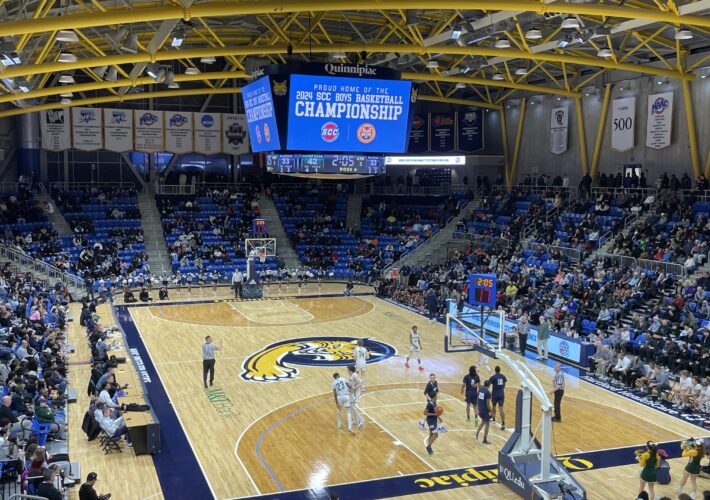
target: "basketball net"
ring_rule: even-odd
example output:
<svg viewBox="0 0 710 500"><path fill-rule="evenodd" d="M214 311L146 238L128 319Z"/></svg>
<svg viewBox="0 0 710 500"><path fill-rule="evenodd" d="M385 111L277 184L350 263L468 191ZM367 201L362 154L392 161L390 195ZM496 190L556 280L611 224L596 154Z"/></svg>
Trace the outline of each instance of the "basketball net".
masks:
<svg viewBox="0 0 710 500"><path fill-rule="evenodd" d="M265 263L266 259L266 250L264 247L260 247L256 249L257 258L258 257L261 263Z"/></svg>

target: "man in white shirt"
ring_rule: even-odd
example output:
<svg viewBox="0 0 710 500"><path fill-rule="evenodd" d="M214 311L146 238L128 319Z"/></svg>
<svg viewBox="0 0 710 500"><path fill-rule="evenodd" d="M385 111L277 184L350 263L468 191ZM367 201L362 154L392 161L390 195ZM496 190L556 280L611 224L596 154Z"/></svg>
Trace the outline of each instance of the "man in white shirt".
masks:
<svg viewBox="0 0 710 500"><path fill-rule="evenodd" d="M100 414L98 409L95 413L95 418L97 422L107 435L112 438L117 438L125 434L128 447L132 447L130 436L123 417L119 417L115 419L111 418L111 409L108 407L104 407Z"/></svg>
<svg viewBox="0 0 710 500"><path fill-rule="evenodd" d="M240 298L242 293L242 286L244 278L242 272L237 268L234 272L232 276L231 283L232 281L232 287L234 288L235 298Z"/></svg>

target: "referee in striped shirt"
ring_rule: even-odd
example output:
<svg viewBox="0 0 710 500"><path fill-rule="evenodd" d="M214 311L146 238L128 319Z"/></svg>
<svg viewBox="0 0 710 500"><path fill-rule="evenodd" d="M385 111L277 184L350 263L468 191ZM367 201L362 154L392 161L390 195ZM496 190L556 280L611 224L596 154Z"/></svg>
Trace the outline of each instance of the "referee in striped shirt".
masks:
<svg viewBox="0 0 710 500"><path fill-rule="evenodd" d="M211 336L205 336L205 342L202 347L203 359L203 379L204 387L207 388L207 377L209 371L210 378L209 385L212 386L214 379L215 351L221 349L221 347L214 344L213 345Z"/></svg>
<svg viewBox="0 0 710 500"><path fill-rule="evenodd" d="M560 363L555 363L554 368L555 374L552 380L554 401L554 416L552 417L552 421L561 422L561 403L565 387L565 380L564 373L562 372Z"/></svg>

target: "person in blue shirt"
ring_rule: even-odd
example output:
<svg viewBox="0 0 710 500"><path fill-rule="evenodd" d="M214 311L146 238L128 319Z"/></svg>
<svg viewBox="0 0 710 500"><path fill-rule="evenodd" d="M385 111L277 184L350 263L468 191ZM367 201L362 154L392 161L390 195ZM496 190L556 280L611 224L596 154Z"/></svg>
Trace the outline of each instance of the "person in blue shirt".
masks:
<svg viewBox="0 0 710 500"><path fill-rule="evenodd" d="M500 411L501 421L501 430L505 430L506 426L505 425L504 402L505 396L505 386L507 382L507 378L499 372L501 371L500 366L495 366L494 370L495 374L490 377L491 391L492 415L495 421L496 409L498 407Z"/></svg>
<svg viewBox="0 0 710 500"><path fill-rule="evenodd" d="M461 389L461 394L465 395L466 409L466 414L467 422L470 422L470 407L476 405L478 400L478 392L480 385L480 377L477 375L476 366L470 366L468 375L464 377ZM478 421L476 409L474 407L474 424L478 426Z"/></svg>
<svg viewBox="0 0 710 500"><path fill-rule="evenodd" d="M491 410L491 395L490 388L491 384L490 380L486 380L483 387L478 390L478 413L481 420L476 432L475 440L478 444L479 440L479 436L481 429L485 427L482 444L490 444L487 438L489 430L490 420L492 419Z"/></svg>
<svg viewBox="0 0 710 500"><path fill-rule="evenodd" d="M438 438L438 429L442 419L436 415L435 410L436 406L437 392L431 391L427 396L428 400L424 412L427 426L429 431L429 435L426 441L425 449L429 455L433 455L432 443Z"/></svg>

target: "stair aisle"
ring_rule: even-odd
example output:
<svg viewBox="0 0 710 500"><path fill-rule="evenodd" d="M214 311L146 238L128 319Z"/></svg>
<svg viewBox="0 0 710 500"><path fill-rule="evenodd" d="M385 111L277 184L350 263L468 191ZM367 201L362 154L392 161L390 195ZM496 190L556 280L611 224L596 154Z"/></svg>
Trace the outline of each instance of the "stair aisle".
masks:
<svg viewBox="0 0 710 500"><path fill-rule="evenodd" d="M259 197L259 206L262 218L266 218L267 230L271 238L276 238L276 247L277 255L283 260L286 267L297 267L301 266L301 262L293 248L281 222L277 209L272 199L265 196Z"/></svg>
<svg viewBox="0 0 710 500"><path fill-rule="evenodd" d="M346 226L348 229L359 230L361 226L362 206L363 196L359 194L352 194L348 196L347 207Z"/></svg>
<svg viewBox="0 0 710 500"><path fill-rule="evenodd" d="M141 214L141 222L144 234L144 242L152 275L160 275L164 273L172 274L171 264L164 235L162 223L155 199L153 194L148 193L140 193L138 196L138 204Z"/></svg>

